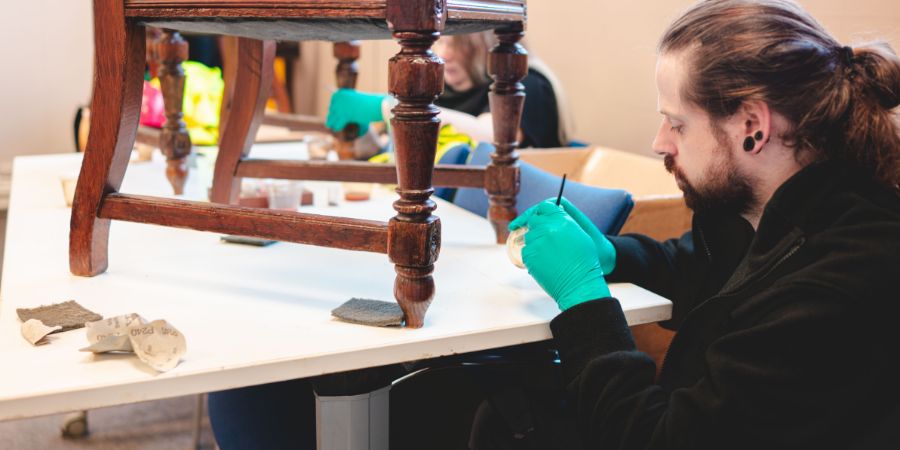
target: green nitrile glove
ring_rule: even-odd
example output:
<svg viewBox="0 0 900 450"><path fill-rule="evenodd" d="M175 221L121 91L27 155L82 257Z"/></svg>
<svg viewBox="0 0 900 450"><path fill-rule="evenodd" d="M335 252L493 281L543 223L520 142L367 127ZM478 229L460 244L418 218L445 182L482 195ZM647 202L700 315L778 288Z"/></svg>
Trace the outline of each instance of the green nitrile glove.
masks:
<svg viewBox="0 0 900 450"><path fill-rule="evenodd" d="M527 216L524 221L514 220L515 228L525 225L529 230L525 235L525 246L522 251L523 260L529 272L538 283L557 303L560 309L564 311L573 306L590 300L609 297L610 293L601 268L597 251L592 239L561 207L555 205L555 198L540 203L526 211Z"/></svg>
<svg viewBox="0 0 900 450"><path fill-rule="evenodd" d="M563 197L559 203L562 207L591 238L596 246L600 262L604 275L608 275L612 273L615 268L616 262L616 250L612 243L606 237L593 223L590 219L573 204Z"/></svg>
<svg viewBox="0 0 900 450"><path fill-rule="evenodd" d="M508 226L508 230L511 232L526 225L527 223L536 212L538 207L541 204L539 203L528 209L513 220ZM551 200L549 199L541 203Z"/></svg>
<svg viewBox="0 0 900 450"><path fill-rule="evenodd" d="M382 112L382 102L388 96L384 94L376 94L360 92L353 89L340 88L332 94L326 119L326 127L334 131L341 131L349 124L354 123L359 126L359 136L363 136L368 130L370 122L383 121Z"/></svg>
<svg viewBox="0 0 900 450"><path fill-rule="evenodd" d="M560 201L560 205L563 209L592 239L596 248L600 262L604 275L608 275L615 269L616 257L616 250L612 243L608 240L604 234L600 232L587 216L563 196ZM530 208L509 224L509 230L512 231L526 224L532 215L536 212L538 204ZM544 202L555 202L555 198L550 198Z"/></svg>

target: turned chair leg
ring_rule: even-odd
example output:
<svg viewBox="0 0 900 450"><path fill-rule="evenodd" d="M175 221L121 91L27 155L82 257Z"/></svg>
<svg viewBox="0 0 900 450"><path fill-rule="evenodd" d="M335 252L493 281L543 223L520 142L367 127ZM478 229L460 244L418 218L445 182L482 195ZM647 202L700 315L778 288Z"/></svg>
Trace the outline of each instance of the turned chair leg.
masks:
<svg viewBox="0 0 900 450"><path fill-rule="evenodd" d="M236 175L237 168L241 160L247 156L255 139L264 111L272 81L274 71L273 67L276 45L274 41L239 38L238 43L237 70L234 84L225 88L230 90L230 108L225 115L227 121L221 124L221 132L210 200L217 203L236 204L240 193L241 178ZM236 86L240 86L239 90L235 92Z"/></svg>
<svg viewBox="0 0 900 450"><path fill-rule="evenodd" d="M495 230L498 243L504 243L508 235L508 224L517 216L516 203L516 196L519 191L519 172L517 148L519 143L517 135L523 108L525 95L523 86L520 82L527 74L527 53L518 42L523 36L521 24L519 26L494 31L500 42L490 51L488 70L494 81L489 95L489 99L493 122L495 152L491 154L491 162L486 169L486 188L490 203L488 217Z"/></svg>
<svg viewBox="0 0 900 450"><path fill-rule="evenodd" d="M338 61L335 74L338 88L344 88L355 89L357 80L358 67L356 62L360 54L359 43L355 41L348 42L336 42L333 46L333 55ZM359 128L359 124L349 124L345 129L335 133L335 146L339 158L343 160L350 160L355 159L354 143L358 135Z"/></svg>
<svg viewBox="0 0 900 450"><path fill-rule="evenodd" d="M440 247L440 220L431 214L436 204L429 198L433 192L432 179L440 120L436 117L439 111L433 102L443 89L443 62L429 50L440 33L423 31L405 32L394 31L393 35L401 45L401 51L390 60L389 90L400 102L393 110L391 123L394 128L396 165L398 174L398 193L400 197L393 205L398 214L389 221L388 254L395 266L396 274L394 293L397 301L404 313L407 326L413 328L423 327L425 313L433 298L435 289L432 274Z"/></svg>
<svg viewBox="0 0 900 450"><path fill-rule="evenodd" d="M92 103L91 126L86 149L74 199L70 228L70 269L73 274L83 276L94 276L106 270L108 263L107 245L110 220L97 217L103 196L120 188L133 146L140 114L145 53L144 27L124 17L124 3L119 0L96 0L94 9L95 45L95 80Z"/></svg>
<svg viewBox="0 0 900 450"><path fill-rule="evenodd" d="M177 31L169 30L163 30L161 35L155 44L159 67L158 74L164 102L166 121L163 125L160 137L160 149L167 159L166 175L176 195L182 195L188 174L187 158L190 154L192 146L183 116L183 102L185 77L181 65L188 57L188 44Z"/></svg>

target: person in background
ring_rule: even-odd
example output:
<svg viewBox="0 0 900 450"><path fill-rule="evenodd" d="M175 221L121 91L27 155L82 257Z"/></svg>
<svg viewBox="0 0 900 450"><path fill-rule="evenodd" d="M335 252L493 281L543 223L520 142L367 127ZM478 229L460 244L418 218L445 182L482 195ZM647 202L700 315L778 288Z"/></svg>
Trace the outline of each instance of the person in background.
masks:
<svg viewBox="0 0 900 450"><path fill-rule="evenodd" d="M444 90L434 103L441 109L442 133L460 132L475 141L492 142L493 133L488 96L491 81L486 68L487 56L494 43L494 36L489 31L464 35L444 36L436 41L432 49L444 62ZM551 148L568 145L568 134L564 96L558 82L549 69L539 60L529 54L529 71L522 81L526 95L519 131L519 147ZM366 93L350 89L338 89L331 97L326 124L332 130L339 131L351 123L360 124L360 135L366 132L370 123L386 120L391 104L389 95L378 93Z"/></svg>
<svg viewBox="0 0 900 450"><path fill-rule="evenodd" d="M670 26L660 42L656 74L659 112L664 116L652 145L676 180L694 214L692 230L680 238L659 242L640 235L604 236L572 204L551 199L532 207L509 225L511 229L528 226L522 258L530 273L562 310L549 324L560 356L565 407L524 407L505 413L483 403L470 443L472 449L588 448L593 449L900 449L900 385L897 381L900 344L895 323L900 314L897 280L900 273L900 60L887 44L875 42L851 47L838 42L799 5L789 0L708 0L696 4ZM636 349L619 302L611 296L606 282L631 282L673 300L673 313L664 326L677 331L657 379L654 360ZM509 416L533 418L510 429Z"/></svg>

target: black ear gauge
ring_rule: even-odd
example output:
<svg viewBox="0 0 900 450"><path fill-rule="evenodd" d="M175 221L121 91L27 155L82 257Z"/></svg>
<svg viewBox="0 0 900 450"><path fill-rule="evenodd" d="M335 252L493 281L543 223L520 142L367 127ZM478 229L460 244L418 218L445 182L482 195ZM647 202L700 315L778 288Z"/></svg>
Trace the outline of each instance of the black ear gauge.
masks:
<svg viewBox="0 0 900 450"><path fill-rule="evenodd" d="M753 137L747 136L743 142L743 149L748 152L753 150L755 147L755 141Z"/></svg>
<svg viewBox="0 0 900 450"><path fill-rule="evenodd" d="M764 135L762 131L757 131L754 135L754 139L757 141L761 141L763 139Z"/></svg>

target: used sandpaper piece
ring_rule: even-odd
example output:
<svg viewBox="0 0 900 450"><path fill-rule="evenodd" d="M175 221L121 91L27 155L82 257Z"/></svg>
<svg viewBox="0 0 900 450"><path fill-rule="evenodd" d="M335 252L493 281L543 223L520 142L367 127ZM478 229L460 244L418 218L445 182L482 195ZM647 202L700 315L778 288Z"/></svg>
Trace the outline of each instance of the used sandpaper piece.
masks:
<svg viewBox="0 0 900 450"><path fill-rule="evenodd" d="M17 308L16 312L19 318L23 323L31 319L39 320L45 325L51 327L61 326L61 329L51 332L53 333L66 331L84 327L86 322L90 322L101 320L102 316L91 311L85 308L73 300L55 304L41 306L34 308Z"/></svg>
<svg viewBox="0 0 900 450"><path fill-rule="evenodd" d="M177 366L186 352L186 339L176 328L164 320L157 320L148 323L145 319L136 313L132 313L86 324L86 336L90 345L79 350L85 352L101 353L112 352L131 352L136 354L140 360L161 373L170 370Z"/></svg>
<svg viewBox="0 0 900 450"><path fill-rule="evenodd" d="M29 319L23 323L21 327L21 334L27 341L33 345L37 345L48 342L44 338L49 334L62 328L61 326L48 327L39 320L35 319Z"/></svg>
<svg viewBox="0 0 900 450"><path fill-rule="evenodd" d="M403 314L401 308L397 303L378 300L356 298L352 298L332 311L332 315L341 320L351 323L374 326L401 326L403 323Z"/></svg>

